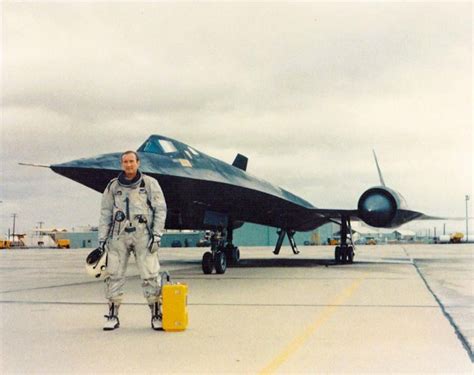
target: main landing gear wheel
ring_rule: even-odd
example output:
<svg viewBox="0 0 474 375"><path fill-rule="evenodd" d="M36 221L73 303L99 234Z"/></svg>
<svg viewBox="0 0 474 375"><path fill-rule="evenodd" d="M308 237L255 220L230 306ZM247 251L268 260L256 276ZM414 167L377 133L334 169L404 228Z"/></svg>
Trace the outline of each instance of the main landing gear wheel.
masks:
<svg viewBox="0 0 474 375"><path fill-rule="evenodd" d="M345 216L341 216L341 229L340 233L341 239L340 245L335 247L335 260L336 264L345 264L347 263L352 264L354 261L355 252L354 251L355 248L352 236L353 230L352 232L350 221L350 217Z"/></svg>
<svg viewBox="0 0 474 375"><path fill-rule="evenodd" d="M337 263L341 263L342 259L341 253L341 249L338 245L335 249L335 262Z"/></svg>
<svg viewBox="0 0 474 375"><path fill-rule="evenodd" d="M347 263L352 264L354 260L354 255L355 255L353 246L337 246L335 250L335 259L336 263L340 264L342 263L343 264Z"/></svg>
<svg viewBox="0 0 474 375"><path fill-rule="evenodd" d="M205 275L206 274L211 274L213 271L214 267L214 263L213 256L211 252L205 252L202 259L202 269Z"/></svg>
<svg viewBox="0 0 474 375"><path fill-rule="evenodd" d="M354 255L353 247L351 246L350 245L347 249L347 253L346 260L347 263L351 264L353 263Z"/></svg>

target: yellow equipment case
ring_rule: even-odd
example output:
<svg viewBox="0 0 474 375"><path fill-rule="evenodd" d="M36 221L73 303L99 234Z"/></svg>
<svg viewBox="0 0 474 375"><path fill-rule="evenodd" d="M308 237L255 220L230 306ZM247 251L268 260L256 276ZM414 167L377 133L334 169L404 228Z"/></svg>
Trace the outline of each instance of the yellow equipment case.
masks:
<svg viewBox="0 0 474 375"><path fill-rule="evenodd" d="M170 282L170 276L168 272L164 272L162 275L162 319L163 329L166 331L182 331L186 329L188 324L188 317L187 300L188 288L187 284L182 284L178 283L174 284ZM163 281L166 276L166 283Z"/></svg>

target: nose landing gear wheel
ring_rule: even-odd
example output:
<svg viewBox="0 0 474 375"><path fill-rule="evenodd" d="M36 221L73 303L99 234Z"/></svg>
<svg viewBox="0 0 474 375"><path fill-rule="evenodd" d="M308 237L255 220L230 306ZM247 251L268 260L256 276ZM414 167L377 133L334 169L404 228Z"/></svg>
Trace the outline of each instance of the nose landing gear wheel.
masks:
<svg viewBox="0 0 474 375"><path fill-rule="evenodd" d="M213 272L214 266L214 262L213 257L211 252L205 252L202 259L202 269L205 275L206 274L210 274Z"/></svg>
<svg viewBox="0 0 474 375"><path fill-rule="evenodd" d="M236 265L239 262L240 258L240 251L238 247L233 246L231 247L227 247L225 250L225 254L227 259L227 265L230 266Z"/></svg>
<svg viewBox="0 0 474 375"><path fill-rule="evenodd" d="M226 270L227 266L227 262L225 253L221 251L215 253L214 264L216 271L217 274L224 274Z"/></svg>
<svg viewBox="0 0 474 375"><path fill-rule="evenodd" d="M351 263L353 263L354 255L353 247L351 245L348 249L347 258L347 263L353 264Z"/></svg>
<svg viewBox="0 0 474 375"><path fill-rule="evenodd" d="M229 225L227 229L227 234L222 227L218 227L216 231L210 236L211 249L204 254L202 260L202 269L204 274L211 274L215 270L217 274L225 274L228 265L236 264L240 258L240 250L232 244L232 236L233 226Z"/></svg>

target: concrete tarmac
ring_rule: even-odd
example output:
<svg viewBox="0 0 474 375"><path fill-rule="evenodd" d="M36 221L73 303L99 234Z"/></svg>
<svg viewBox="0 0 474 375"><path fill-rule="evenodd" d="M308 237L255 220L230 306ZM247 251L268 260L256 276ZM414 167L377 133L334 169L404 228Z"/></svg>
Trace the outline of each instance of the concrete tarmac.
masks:
<svg viewBox="0 0 474 375"><path fill-rule="evenodd" d="M474 340L473 245L415 245L361 246L356 249L356 264L336 265L333 261L333 247L300 247L301 254L294 256L285 246L279 256L273 256L271 248L241 248L242 262L222 275L203 275L201 269L202 248L160 249L162 268L170 271L173 281L189 284L189 329L178 333L157 332L150 329L150 314L142 295L136 266L132 258L129 266L125 300L120 312L121 328L110 332L101 331L107 309L103 296L103 283L89 278L84 271L84 258L90 250L6 250L0 252L0 322L1 347L0 370L2 374L29 373L94 374L211 373L473 373L472 347Z"/></svg>

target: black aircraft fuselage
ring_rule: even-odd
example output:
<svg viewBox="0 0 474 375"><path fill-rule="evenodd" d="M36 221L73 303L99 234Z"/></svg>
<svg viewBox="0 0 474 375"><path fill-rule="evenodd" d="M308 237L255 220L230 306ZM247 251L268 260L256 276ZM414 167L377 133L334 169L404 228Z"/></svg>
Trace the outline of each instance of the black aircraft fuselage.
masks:
<svg viewBox="0 0 474 375"><path fill-rule="evenodd" d="M239 154L231 165L209 156L181 142L159 135L151 135L137 151L140 158L140 170L157 179L164 193L168 211L165 225L165 229L177 229L210 230L214 233L211 242L211 252L204 254L203 261L203 271L210 274L215 267L218 274L226 271L225 259L234 264L238 261L239 251L232 243L232 231L245 222L249 222L278 228L279 235L274 253L278 254L286 234L294 253L298 253L293 236L296 231L309 231L331 221L341 225L341 244L335 248L335 262L352 263L354 254L352 240L351 220L361 220L374 227L392 228L425 215L419 212L408 210L404 199L399 193L385 186L375 154L381 185L369 189L362 194L355 209L320 209L301 198L285 190L253 176L246 172L247 158ZM53 171L89 187L102 193L110 180L118 175L121 170L120 159L122 153L112 153L49 166Z"/></svg>
<svg viewBox="0 0 474 375"><path fill-rule="evenodd" d="M303 199L283 189L251 175L244 170L209 156L181 142L160 135L151 135L137 151L140 157L141 171L157 179L163 189L168 209L166 229L211 229L220 223L233 223L234 228L245 222L249 222L296 231L307 231L312 230L332 220L339 220L343 214L353 220L361 219L375 227L395 227L419 217L421 213L407 210L404 200L400 194L384 186L375 187L365 192L359 201L358 208L353 210L335 209L319 209ZM121 170L120 161L120 153L111 153L50 166L53 171L102 193L110 180L118 175Z"/></svg>
<svg viewBox="0 0 474 375"><path fill-rule="evenodd" d="M243 170L202 153L180 142L161 136L151 136L137 151L140 157L141 171L157 179L164 193L168 209L165 229L211 229L221 221L234 223L234 228L246 221L281 228L290 228L297 231L308 231L328 222L327 218L318 218L313 211L314 207L308 202L287 191L255 177ZM81 159L61 164L52 165L51 169L57 173L89 187L99 192L103 192L109 181L120 173L120 153L112 153L91 158Z"/></svg>

